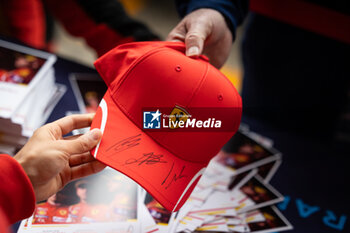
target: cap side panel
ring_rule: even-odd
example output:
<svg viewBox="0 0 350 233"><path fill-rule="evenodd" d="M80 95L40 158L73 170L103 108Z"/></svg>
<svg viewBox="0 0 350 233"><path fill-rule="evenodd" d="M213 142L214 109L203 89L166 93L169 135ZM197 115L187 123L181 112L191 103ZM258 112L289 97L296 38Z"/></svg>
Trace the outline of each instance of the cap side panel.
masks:
<svg viewBox="0 0 350 233"><path fill-rule="evenodd" d="M139 64L144 60L146 59L153 54L158 52L162 50L164 50L164 48L154 48L143 55L137 59L132 63L124 74L123 74L115 85L115 89L114 87L113 90L112 97L113 97L115 92L117 92L122 85L124 81L128 78L128 74L132 71L135 66Z"/></svg>
<svg viewBox="0 0 350 233"><path fill-rule="evenodd" d="M192 94L192 95L187 105L185 106L188 107L189 107L194 96L196 96L196 95L199 91L201 87L205 81L206 78L208 73L208 67L209 69L208 63L204 63L205 65L205 72L204 72L200 82L193 93Z"/></svg>

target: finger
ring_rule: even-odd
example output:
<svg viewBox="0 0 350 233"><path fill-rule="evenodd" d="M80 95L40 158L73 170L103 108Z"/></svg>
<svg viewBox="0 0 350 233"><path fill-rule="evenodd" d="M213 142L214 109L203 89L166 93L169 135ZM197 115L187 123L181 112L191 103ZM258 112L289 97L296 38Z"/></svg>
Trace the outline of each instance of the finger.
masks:
<svg viewBox="0 0 350 233"><path fill-rule="evenodd" d="M169 33L166 39L168 41L183 42L185 41L186 31L185 24L182 22L181 22Z"/></svg>
<svg viewBox="0 0 350 233"><path fill-rule="evenodd" d="M54 122L49 124L50 127L56 128L60 129L61 133L61 135L64 135L70 132L75 129L78 129L90 126L93 118L94 116L94 114L77 114L73 115L67 116L58 120Z"/></svg>
<svg viewBox="0 0 350 233"><path fill-rule="evenodd" d="M107 166L102 163L96 160L94 161L77 166L71 168L71 180L73 180L87 176L94 174L103 170L103 169Z"/></svg>
<svg viewBox="0 0 350 233"><path fill-rule="evenodd" d="M185 33L181 33L176 31L177 32L171 32L168 36L166 40L168 41L179 42L184 42L185 40Z"/></svg>
<svg viewBox="0 0 350 233"><path fill-rule="evenodd" d="M84 152L86 153L71 155L73 156L69 157L69 166L71 167L76 166L96 160L90 153L91 152Z"/></svg>
<svg viewBox="0 0 350 233"><path fill-rule="evenodd" d="M102 133L100 129L94 128L96 129L94 129L79 137L73 140L63 140L59 142L61 142L59 145L61 150L65 151L66 153L70 155L77 154L82 154L89 151L90 150L95 147L101 138L102 137Z"/></svg>
<svg viewBox="0 0 350 233"><path fill-rule="evenodd" d="M209 34L210 28L207 24L201 21L196 21L188 25L188 31L186 35L185 41L186 47L186 55L190 57L196 57L203 53L203 46L205 41Z"/></svg>

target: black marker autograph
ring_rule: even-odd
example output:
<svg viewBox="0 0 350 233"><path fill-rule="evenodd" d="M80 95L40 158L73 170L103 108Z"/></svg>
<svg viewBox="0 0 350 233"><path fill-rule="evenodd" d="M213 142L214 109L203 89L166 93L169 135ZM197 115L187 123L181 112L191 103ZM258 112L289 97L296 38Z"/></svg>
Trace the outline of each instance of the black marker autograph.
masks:
<svg viewBox="0 0 350 233"><path fill-rule="evenodd" d="M131 158L125 161L125 165L134 164L134 163L138 163L137 165L139 166L143 164L150 165L156 164L159 163L167 163L167 161L163 160L162 159L163 155L158 155L153 153L155 152L149 152L151 153L147 153L143 154L140 158L134 159L136 158Z"/></svg>
<svg viewBox="0 0 350 233"><path fill-rule="evenodd" d="M176 181L181 179L187 177L187 175L184 175L182 174L185 168L185 166L183 166L178 176L174 171L174 173L170 181L166 187L165 185L165 189L167 189L171 186L173 182L177 182ZM173 170L174 166L174 161L172 165L172 166L168 174L161 184L162 185L164 185L170 176Z"/></svg>
<svg viewBox="0 0 350 233"><path fill-rule="evenodd" d="M136 146L140 144L141 138L141 134L137 134L139 135L132 136L124 139L120 141L119 141L111 146L107 149L106 148L106 152L107 152L113 149L114 151L114 152L118 153L125 150L129 149Z"/></svg>

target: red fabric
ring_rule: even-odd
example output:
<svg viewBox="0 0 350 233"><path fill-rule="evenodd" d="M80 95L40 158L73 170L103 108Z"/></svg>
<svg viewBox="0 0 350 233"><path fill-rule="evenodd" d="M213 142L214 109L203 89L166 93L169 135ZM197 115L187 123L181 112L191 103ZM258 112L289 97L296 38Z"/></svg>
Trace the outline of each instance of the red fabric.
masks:
<svg viewBox="0 0 350 233"><path fill-rule="evenodd" d="M92 152L98 160L125 174L143 186L162 206L171 211L176 211L182 206L189 196L209 162L237 130L240 122L242 105L240 96L230 81L214 67L210 65L205 57L194 59L185 56L185 44L178 42L136 42L122 45L110 51L95 62L95 67L108 85L108 89L92 122L91 128L102 128L103 134L101 142ZM164 129L144 130L143 111L160 111L161 115L170 115L175 106L180 106L190 113L193 119L216 119L222 122L222 130L214 132L208 129L184 131L187 129ZM224 116L219 114L224 109L226 114Z"/></svg>
<svg viewBox="0 0 350 233"><path fill-rule="evenodd" d="M317 33L350 44L350 16L335 11L315 4L299 0L250 0L250 10L255 12L292 25Z"/></svg>
<svg viewBox="0 0 350 233"><path fill-rule="evenodd" d="M75 1L71 0L60 1L56 0L45 0L49 8L51 13L62 23L65 28L71 35L79 37L84 37L88 45L95 49L99 57L118 45L121 44L134 41L133 37L124 37L118 34L110 28L105 24L97 24L92 20L88 16Z"/></svg>
<svg viewBox="0 0 350 233"><path fill-rule="evenodd" d="M1 207L0 209L0 232L1 232L5 233L10 232L9 229L9 223L7 217L3 211Z"/></svg>
<svg viewBox="0 0 350 233"><path fill-rule="evenodd" d="M23 169L17 161L8 155L0 154L0 198L0 232L6 232L9 225L28 217L32 215L35 207L35 198L33 189L30 181Z"/></svg>
<svg viewBox="0 0 350 233"><path fill-rule="evenodd" d="M74 0L65 0L61 1L55 0L47 0L45 2L49 9L50 13L54 15L57 20L61 22L64 27L71 35L84 38L89 46L91 46L97 53L100 56L120 44L136 41L133 37L125 37L119 34L114 30L110 28L104 23L97 24L91 19ZM20 0L12 0L10 1L5 1L4 12L6 15L8 27L10 30L11 36L33 47L41 49L47 48L45 37L46 28L45 23L45 16L42 1L40 0L28 0L24 1Z"/></svg>
<svg viewBox="0 0 350 233"><path fill-rule="evenodd" d="M44 15L43 6L41 0L7 0L9 1L4 1L5 9L4 13L8 19L7 22L9 25L9 30L13 37L33 47L41 49L45 47L45 19Z"/></svg>

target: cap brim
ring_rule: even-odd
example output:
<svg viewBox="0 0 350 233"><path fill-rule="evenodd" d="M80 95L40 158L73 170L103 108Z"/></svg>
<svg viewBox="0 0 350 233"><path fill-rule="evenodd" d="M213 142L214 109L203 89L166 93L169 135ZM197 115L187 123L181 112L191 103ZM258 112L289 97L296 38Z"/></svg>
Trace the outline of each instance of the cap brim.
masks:
<svg viewBox="0 0 350 233"><path fill-rule="evenodd" d="M182 160L167 150L156 142L132 122L120 109L113 100L108 90L100 104L100 105L92 123L91 128L100 128L103 133L101 141L92 151L92 153L96 159L130 177L150 193L162 206L171 211L177 211L187 199L204 171L207 164L203 163L195 163Z"/></svg>

